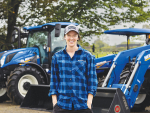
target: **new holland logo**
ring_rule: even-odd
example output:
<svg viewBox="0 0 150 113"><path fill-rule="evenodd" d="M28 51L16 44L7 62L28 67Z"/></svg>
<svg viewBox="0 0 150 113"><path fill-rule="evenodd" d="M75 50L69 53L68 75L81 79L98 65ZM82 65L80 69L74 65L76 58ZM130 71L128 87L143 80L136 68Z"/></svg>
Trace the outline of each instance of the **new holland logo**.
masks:
<svg viewBox="0 0 150 113"><path fill-rule="evenodd" d="M144 57L145 61L149 60L150 58L150 54L149 54L145 56Z"/></svg>
<svg viewBox="0 0 150 113"><path fill-rule="evenodd" d="M121 109L119 105L116 105L114 109L115 113L120 113Z"/></svg>
<svg viewBox="0 0 150 113"><path fill-rule="evenodd" d="M128 106L127 102L124 96L122 96L124 104L124 105L127 111L129 109Z"/></svg>

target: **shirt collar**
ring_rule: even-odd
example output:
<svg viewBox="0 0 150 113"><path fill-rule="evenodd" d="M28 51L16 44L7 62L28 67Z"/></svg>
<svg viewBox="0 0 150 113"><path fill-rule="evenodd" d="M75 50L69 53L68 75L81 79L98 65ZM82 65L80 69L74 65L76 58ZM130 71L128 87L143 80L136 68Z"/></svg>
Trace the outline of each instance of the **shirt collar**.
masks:
<svg viewBox="0 0 150 113"><path fill-rule="evenodd" d="M83 51L83 48L78 44L76 45L79 47L77 51L77 52L82 51ZM66 51L66 49L67 45L66 45L63 50L65 53Z"/></svg>

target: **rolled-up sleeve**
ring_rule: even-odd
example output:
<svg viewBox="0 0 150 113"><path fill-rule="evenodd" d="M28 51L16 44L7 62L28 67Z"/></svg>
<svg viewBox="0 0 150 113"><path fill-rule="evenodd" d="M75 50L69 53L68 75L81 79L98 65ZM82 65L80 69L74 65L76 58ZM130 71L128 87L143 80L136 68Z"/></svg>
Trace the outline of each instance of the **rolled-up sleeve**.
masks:
<svg viewBox="0 0 150 113"><path fill-rule="evenodd" d="M88 93L92 94L94 97L96 95L97 87L98 84L96 71L95 62L95 57L94 56L90 56L89 58L88 56L88 62L87 69L88 67L87 72L87 78L88 84L87 82L88 86L87 85L88 88Z"/></svg>
<svg viewBox="0 0 150 113"><path fill-rule="evenodd" d="M50 96L53 95L57 95L58 91L57 88L58 90L58 81L59 73L58 66L55 54L52 58L51 68L51 72L50 85L50 91L48 95Z"/></svg>

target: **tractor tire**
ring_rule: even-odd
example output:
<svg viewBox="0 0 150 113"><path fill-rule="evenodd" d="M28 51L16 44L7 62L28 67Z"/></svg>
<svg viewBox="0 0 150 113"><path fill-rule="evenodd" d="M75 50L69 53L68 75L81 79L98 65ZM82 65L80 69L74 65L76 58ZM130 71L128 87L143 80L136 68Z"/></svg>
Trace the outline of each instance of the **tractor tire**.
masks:
<svg viewBox="0 0 150 113"><path fill-rule="evenodd" d="M139 94L137 98L138 98L135 103L132 109L131 108L131 112L140 112L145 111L145 109L148 105L149 107L150 96L146 94Z"/></svg>
<svg viewBox="0 0 150 113"><path fill-rule="evenodd" d="M6 88L1 88L0 91L0 103L5 102L3 101L9 100L9 97L7 96L7 92Z"/></svg>
<svg viewBox="0 0 150 113"><path fill-rule="evenodd" d="M24 98L30 86L30 84L34 84L36 85L41 84L45 84L44 78L43 77L39 71L35 68L27 66L19 66L21 67L17 67L11 74L8 81L7 88L7 93L9 97L12 101L14 103L20 105Z"/></svg>
<svg viewBox="0 0 150 113"><path fill-rule="evenodd" d="M105 79L105 77L101 78L98 80L98 87L102 87L103 83Z"/></svg>
<svg viewBox="0 0 150 113"><path fill-rule="evenodd" d="M148 105L149 107L150 96L146 94L139 94L133 107L131 110L133 112L138 112L145 111L145 109ZM124 84L124 81L125 83L126 84L127 84L128 80L127 78L127 80L126 79L126 75L127 77L129 75L129 71L125 71L120 75L120 79L119 84ZM125 81L125 79L126 81L126 82Z"/></svg>
<svg viewBox="0 0 150 113"><path fill-rule="evenodd" d="M119 84L127 84L128 81L128 79L126 80L127 77L129 75L129 71L127 70L126 71L122 71L122 73L120 74L120 81L119 81ZM126 81L125 81L126 80Z"/></svg>

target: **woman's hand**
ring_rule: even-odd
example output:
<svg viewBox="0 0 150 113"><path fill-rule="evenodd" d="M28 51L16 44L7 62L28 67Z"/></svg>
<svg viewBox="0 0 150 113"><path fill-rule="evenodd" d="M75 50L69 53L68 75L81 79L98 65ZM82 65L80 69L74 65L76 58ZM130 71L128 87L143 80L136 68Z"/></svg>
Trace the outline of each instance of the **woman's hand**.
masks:
<svg viewBox="0 0 150 113"><path fill-rule="evenodd" d="M91 109L91 105L92 103L87 101L87 105L89 109Z"/></svg>
<svg viewBox="0 0 150 113"><path fill-rule="evenodd" d="M52 95L53 107L57 104L57 96L56 95Z"/></svg>
<svg viewBox="0 0 150 113"><path fill-rule="evenodd" d="M93 97L93 95L89 93L88 96L87 105L90 110L91 108Z"/></svg>
<svg viewBox="0 0 150 113"><path fill-rule="evenodd" d="M54 104L53 102L53 108L57 103L56 101Z"/></svg>

